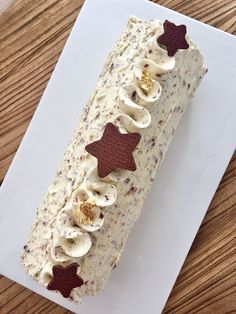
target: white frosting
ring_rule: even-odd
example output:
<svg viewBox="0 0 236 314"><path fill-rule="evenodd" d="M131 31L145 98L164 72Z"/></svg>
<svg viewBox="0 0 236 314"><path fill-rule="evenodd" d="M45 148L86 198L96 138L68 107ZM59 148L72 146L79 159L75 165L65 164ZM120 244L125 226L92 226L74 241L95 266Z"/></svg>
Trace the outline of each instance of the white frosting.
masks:
<svg viewBox="0 0 236 314"><path fill-rule="evenodd" d="M80 275L87 283L71 292L71 299L78 303L83 295L96 295L103 287L120 258L129 234L141 212L144 200L163 161L176 129L193 95L206 71L203 65L203 59L195 44L187 37L190 49L178 51L174 58L169 58L164 50L156 44L156 39L163 31L162 23L158 21L146 21L131 17L125 30L107 59L94 91L84 109L57 173L51 185L37 211L37 215L22 254L22 262L28 274L43 284L47 284L51 278L53 265L58 264L65 266L75 262L81 265ZM97 176L97 159L85 152L85 145L101 138L103 128L107 122L112 122L118 126L121 132L137 131L143 137L133 155L138 169L134 172L118 169L102 179ZM96 199L100 203L93 208L96 213L94 218L88 206L80 206L81 202ZM93 225L82 225L81 223L91 222L93 217ZM87 213L88 219L80 213ZM146 71L142 74L143 66ZM77 213L78 207L82 212ZM154 87L150 91L153 81ZM72 215L76 211L76 218Z"/></svg>
<svg viewBox="0 0 236 314"><path fill-rule="evenodd" d="M105 215L101 215L102 209L115 203L117 198L117 192L115 183L127 176L127 171L123 170L116 170L103 179L99 178L97 174L97 166L94 166L94 157L87 153L84 159L79 166L84 168L84 179L69 197L67 202L64 207L59 213L56 222L56 227L53 233L53 241L51 247L51 260L50 265L45 265L41 272L41 278L45 284L48 283L48 277L51 276L51 270L53 263L63 263L71 261L79 261L81 257L88 253L92 245L90 233L98 230L103 226ZM119 100L119 106L121 113L115 117L113 121L105 121L112 122L118 126L121 132L125 133L130 132L136 132L149 126L151 122L151 116L148 110L148 106L152 104L157 104L162 92L162 87L157 80L159 76L173 69L175 65L175 58L168 56L167 51L163 49L158 45L157 40L163 30L161 26L161 31L150 38L147 42L142 44L143 48L143 55L133 68L133 75L129 83L121 87L118 94ZM91 200L95 203L93 224L83 224L76 222L73 216L73 210L80 202ZM149 72L154 86L146 96L140 88L142 74L145 69Z"/></svg>

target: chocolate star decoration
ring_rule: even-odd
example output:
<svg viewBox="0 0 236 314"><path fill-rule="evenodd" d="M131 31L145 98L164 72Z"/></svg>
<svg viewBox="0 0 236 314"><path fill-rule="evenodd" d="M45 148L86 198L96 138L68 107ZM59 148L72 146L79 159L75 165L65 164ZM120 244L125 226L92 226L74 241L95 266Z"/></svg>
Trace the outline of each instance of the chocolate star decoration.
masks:
<svg viewBox="0 0 236 314"><path fill-rule="evenodd" d="M189 48L189 44L187 42L185 37L187 30L185 25L180 25L178 26L171 22L167 20L164 23L164 32L157 40L158 43L165 46L168 52L169 57L170 56L174 56L179 49L187 49Z"/></svg>
<svg viewBox="0 0 236 314"><path fill-rule="evenodd" d="M120 133L117 127L111 123L108 123L105 127L105 129L101 139L90 144L85 147L86 151L98 159L98 176L103 178L116 169L124 169L132 171L136 171L136 165L132 154L135 148L141 139L141 135L138 133L132 133L124 134Z"/></svg>
<svg viewBox="0 0 236 314"><path fill-rule="evenodd" d="M74 263L69 265L64 268L63 266L59 265L55 265L52 270L53 272L53 277L50 283L48 284L47 289L50 290L55 290L60 291L60 292L63 296L63 297L67 298L69 297L71 292L74 288L82 286L84 283L83 279L79 276L77 274L78 263Z"/></svg>

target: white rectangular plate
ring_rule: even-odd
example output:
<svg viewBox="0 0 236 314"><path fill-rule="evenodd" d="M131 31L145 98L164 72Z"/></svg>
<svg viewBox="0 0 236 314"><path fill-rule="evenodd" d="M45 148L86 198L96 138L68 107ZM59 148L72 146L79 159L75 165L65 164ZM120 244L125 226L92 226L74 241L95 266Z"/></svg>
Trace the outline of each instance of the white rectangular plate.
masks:
<svg viewBox="0 0 236 314"><path fill-rule="evenodd" d="M236 137L236 108L235 104L236 94L235 84L236 76L236 38L232 36L172 11L144 0L87 0L80 14L41 101L3 184L0 194L0 272L4 275L55 302L77 313L92 314L128 314L161 313L194 238L234 150ZM84 298L81 307L76 306L56 293L49 291L35 282L24 273L20 260L20 253L36 214L36 210L54 176L80 114L93 89L106 57L124 28L130 14L146 19L168 19L178 24L186 24L191 37L199 46L204 56L209 71L183 119L156 180L146 201L141 217L132 232L121 260L105 288L99 296Z"/></svg>

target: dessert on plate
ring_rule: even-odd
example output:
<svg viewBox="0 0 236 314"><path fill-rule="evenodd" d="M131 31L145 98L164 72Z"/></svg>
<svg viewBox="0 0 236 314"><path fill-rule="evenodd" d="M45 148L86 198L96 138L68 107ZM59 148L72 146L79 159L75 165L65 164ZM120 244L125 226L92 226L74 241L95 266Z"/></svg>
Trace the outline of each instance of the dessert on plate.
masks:
<svg viewBox="0 0 236 314"><path fill-rule="evenodd" d="M170 144L180 120L206 71L201 54L189 37L185 25L177 25L167 20L163 23L158 20L148 21L130 17L126 28L108 57L93 94L84 109L77 128L74 133L55 177L37 211L37 215L22 253L22 262L28 274L48 289L58 291L65 297L79 303L84 295L95 295L100 292L120 258L130 231L140 215L144 201Z"/></svg>

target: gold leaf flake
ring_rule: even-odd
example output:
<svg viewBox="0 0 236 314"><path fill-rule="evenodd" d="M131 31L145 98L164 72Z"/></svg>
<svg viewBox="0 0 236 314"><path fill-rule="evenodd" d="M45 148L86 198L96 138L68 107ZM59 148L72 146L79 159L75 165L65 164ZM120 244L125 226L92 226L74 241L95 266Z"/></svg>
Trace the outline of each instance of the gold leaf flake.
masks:
<svg viewBox="0 0 236 314"><path fill-rule="evenodd" d="M140 88L146 96L149 94L152 89L154 84L152 79L151 76L150 72L146 71L148 70L143 70L141 78L140 87Z"/></svg>
<svg viewBox="0 0 236 314"><path fill-rule="evenodd" d="M94 202L86 201L85 201L80 204L80 205L74 212L74 217L79 223L84 225L93 224L93 221L95 217L94 211L93 210L95 206L96 206Z"/></svg>

